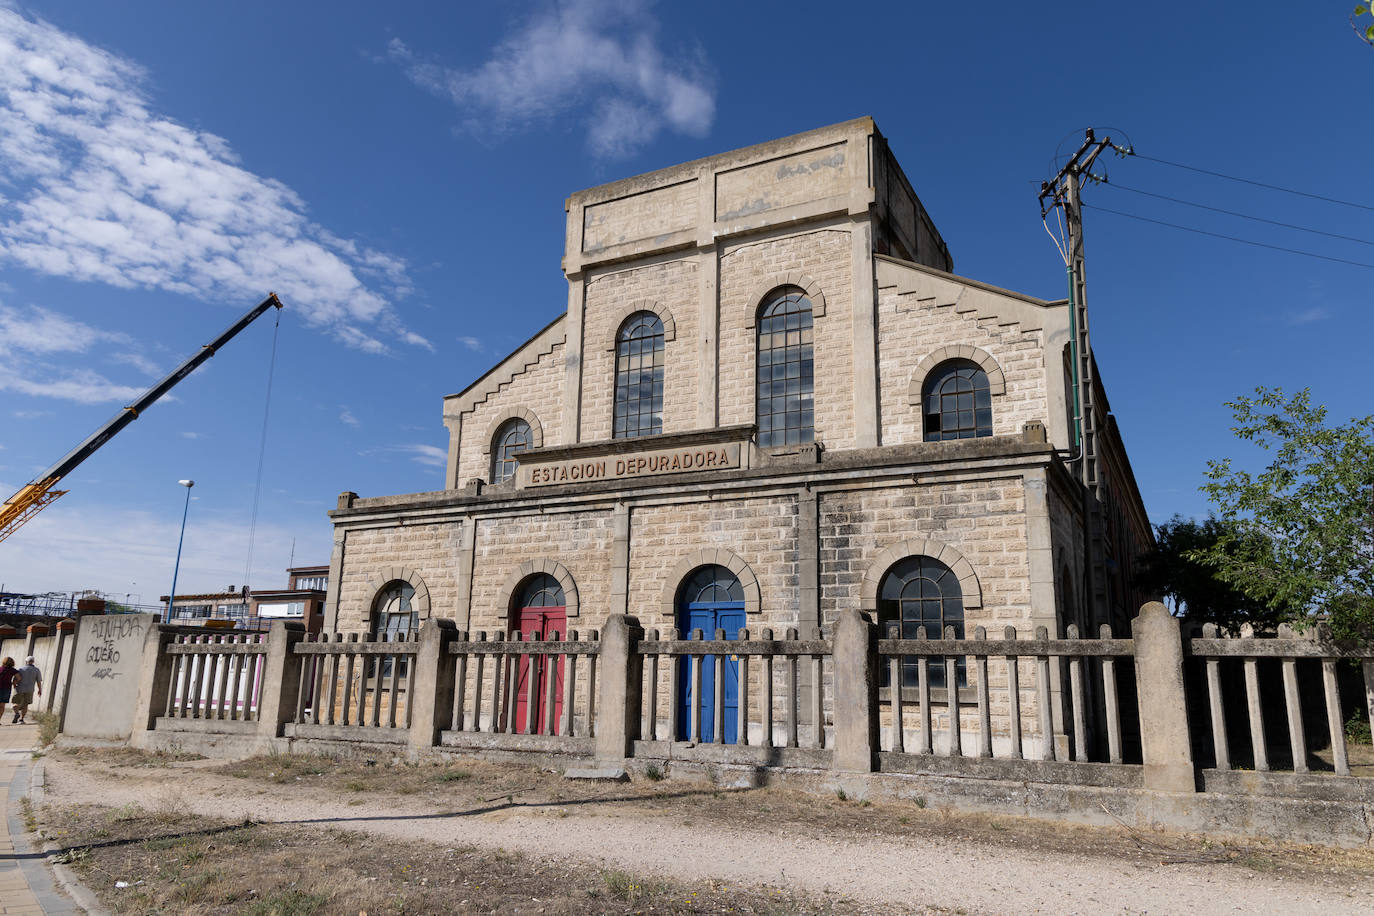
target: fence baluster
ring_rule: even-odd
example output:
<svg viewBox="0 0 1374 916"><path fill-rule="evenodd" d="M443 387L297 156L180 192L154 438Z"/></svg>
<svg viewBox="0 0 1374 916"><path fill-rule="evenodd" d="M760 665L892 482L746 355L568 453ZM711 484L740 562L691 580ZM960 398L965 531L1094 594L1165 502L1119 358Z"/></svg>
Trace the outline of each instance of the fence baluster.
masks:
<svg viewBox="0 0 1374 916"><path fill-rule="evenodd" d="M929 662L929 656L921 653L918 657L918 702L921 734L919 754L933 755L933 713L931 708ZM918 626L916 638L923 641L927 638L925 626Z"/></svg>
<svg viewBox="0 0 1374 916"><path fill-rule="evenodd" d="M1322 659L1323 684L1329 731L1333 754L1333 762L1337 775L1351 776L1337 684L1336 667L1334 659Z"/></svg>
<svg viewBox="0 0 1374 916"><path fill-rule="evenodd" d="M1037 694L1039 718L1039 725L1042 741L1040 760L1053 760L1055 755L1050 686L1050 664L1049 655L1037 655ZM1048 641L1048 631L1046 627L1035 627L1034 636L1037 641Z"/></svg>
<svg viewBox="0 0 1374 916"><path fill-rule="evenodd" d="M1216 768L1228 771L1231 767L1224 704L1221 689L1219 660L1213 656L1205 659L1205 666L1209 704L1209 713L1212 735ZM1218 630L1216 624L1208 623L1203 626L1202 633L1203 638L1211 639L1217 638Z"/></svg>
<svg viewBox="0 0 1374 916"><path fill-rule="evenodd" d="M1122 763L1122 747L1120 713L1114 656L1102 656L1102 671L1105 697L1104 698L1107 724L1109 761L1114 764ZM1102 624L1099 631L1100 638L1106 640L1114 638L1109 624Z"/></svg>
<svg viewBox="0 0 1374 916"><path fill-rule="evenodd" d="M518 679L512 677L512 671L518 672L518 656L514 654L496 654L493 659L493 691L491 712L495 733L509 733L515 729L514 716L514 700ZM495 641L502 642L505 634L499 631L492 634ZM521 642L521 635L518 631L511 634L511 641Z"/></svg>
<svg viewBox="0 0 1374 916"><path fill-rule="evenodd" d="M1087 732L1081 657L1076 654L1071 656L1069 661L1071 698L1074 733L1074 759L1081 762L1088 760L1087 745ZM1071 640L1080 638L1077 625L1071 624L1066 629L1067 638Z"/></svg>
<svg viewBox="0 0 1374 916"><path fill-rule="evenodd" d="M214 712L213 718L219 720L225 719L225 689L228 672L228 663L235 656L231 654L224 653L215 655L216 662L215 669L215 693L211 696ZM227 635L220 635L215 640L216 645L225 645L233 642L234 638Z"/></svg>
<svg viewBox="0 0 1374 916"><path fill-rule="evenodd" d="M353 694L354 683L353 674L355 660L353 651L350 647L357 642L358 633L348 633L345 647L341 647L344 663L342 716L341 721L346 727L352 723Z"/></svg>
<svg viewBox="0 0 1374 916"><path fill-rule="evenodd" d="M308 691L311 680L311 669L310 662L313 656L306 656L300 660L300 669L297 690L297 702L292 721L296 723L303 723L305 710L308 704L309 695ZM305 634L304 642L313 642L313 634ZM236 702L232 708L236 711Z"/></svg>
<svg viewBox="0 0 1374 916"><path fill-rule="evenodd" d="M1244 671L1254 768L1258 772L1267 772L1269 767L1262 709L1258 686L1257 669L1257 659L1247 657L1244 661Z"/></svg>
<svg viewBox="0 0 1374 916"><path fill-rule="evenodd" d="M243 673L245 668L251 661L250 655L243 654L232 656L228 680L230 720L239 720L246 717L247 709L240 709L240 695L242 691ZM236 640L241 644L247 644L247 635Z"/></svg>
<svg viewBox="0 0 1374 916"><path fill-rule="evenodd" d="M371 714L370 719L372 727L378 727L380 723L381 697L386 685L386 667L388 660L393 663L392 671L394 674L394 655L388 654L373 654L368 656L364 667L370 666L373 672L371 698ZM384 638L379 642L386 642L385 634L379 634Z"/></svg>
<svg viewBox="0 0 1374 916"><path fill-rule="evenodd" d="M718 653L714 655L715 661L713 683L714 692L714 723L712 739L713 743L724 744L725 720L724 693L724 673L725 667L729 662L729 656L723 653ZM725 630L718 628L713 635L716 641L725 641Z"/></svg>
<svg viewBox="0 0 1374 916"><path fill-rule="evenodd" d="M812 744L813 748L820 749L824 747L823 673L822 659L820 655L812 654L811 659L812 688L811 694L812 704L811 710L814 730ZM811 638L817 641L821 640L821 632L819 627L813 629Z"/></svg>
<svg viewBox="0 0 1374 916"><path fill-rule="evenodd" d="M175 717L179 689L178 674L182 656L172 653L169 675L169 686L167 694L167 700L164 711L165 716L169 718ZM179 636L174 635L168 646L179 644Z"/></svg>
<svg viewBox="0 0 1374 916"><path fill-rule="evenodd" d="M545 716L547 733L552 736L556 736L558 723L556 715L556 705L557 673L559 658L562 653L558 651L558 647L554 646L545 656L545 667L547 671ZM560 641L560 634L555 630L551 635L550 641L556 643Z"/></svg>
<svg viewBox="0 0 1374 916"><path fill-rule="evenodd" d="M1009 704L1009 733L1010 755L1013 759L1021 759L1023 755L1021 728L1021 708L1019 692L1019 655L1006 655ZM1004 629L1004 640L1013 641L1018 638L1016 628L1007 625Z"/></svg>
<svg viewBox="0 0 1374 916"><path fill-rule="evenodd" d="M458 732L466 730L465 706L466 702L468 653L464 651L457 654L455 669L454 696L451 724L451 731ZM456 635L458 645L466 648L469 641L469 634L460 630Z"/></svg>
<svg viewBox="0 0 1374 916"><path fill-rule="evenodd" d="M954 655L946 655L944 659L946 691L946 705L950 721L949 732L950 741L948 751L948 756L963 756L958 694L958 674L957 669L958 657ZM954 627L946 626L942 635L945 640L950 641L955 639Z"/></svg>
<svg viewBox="0 0 1374 916"><path fill-rule="evenodd" d="M564 698L563 714L560 734L569 737L575 736L576 732L575 702L576 696L576 668L579 654L571 649L565 653ZM568 641L575 644L580 641L578 631L568 631Z"/></svg>
<svg viewBox="0 0 1374 916"><path fill-rule="evenodd" d="M763 640L769 643L768 649L762 660L761 685L761 695L763 734L762 746L771 749L774 745L773 724L774 702L774 659L773 630L765 628L761 634ZM1370 682L1374 682L1373 675Z"/></svg>
<svg viewBox="0 0 1374 916"><path fill-rule="evenodd" d="M992 740L990 716L990 705L988 681L988 660L986 654L975 654L975 660L977 683L977 698L979 725L979 739L977 757L992 758ZM981 642L986 640L986 629L980 626L975 629L974 639Z"/></svg>
<svg viewBox="0 0 1374 916"><path fill-rule="evenodd" d="M410 642L416 644L412 654L408 658L406 670L404 693L405 703L404 728L409 729L412 724L412 714L413 706L412 699L415 695L415 682L417 675L417 668L419 653L420 634L417 630L411 634Z"/></svg>
<svg viewBox="0 0 1374 916"><path fill-rule="evenodd" d="M738 688L737 743L744 746L749 745L750 710L749 703L749 678L750 674L749 661L750 656L742 651L738 654L739 666ZM737 632L737 638L742 642L747 642L750 637L748 629L742 628Z"/></svg>
<svg viewBox="0 0 1374 916"><path fill-rule="evenodd" d="M593 652L588 658L588 695L587 716L588 736L594 736L596 731L595 720L596 698L596 686L598 654ZM595 642L599 640L599 631L591 630L589 634L589 640Z"/></svg>
<svg viewBox="0 0 1374 916"><path fill-rule="evenodd" d="M657 707L659 667L658 663L659 657L656 653L645 656L644 675L645 679L644 706L641 727L641 735L644 740L657 740ZM649 630L646 635L645 645L653 644L654 650L658 648L659 630Z"/></svg>
<svg viewBox="0 0 1374 916"><path fill-rule="evenodd" d="M787 715L787 747L798 747L799 669L799 659L794 651L786 655L787 686L786 691ZM798 635L796 628L788 628L785 632L785 639L789 642L797 641Z"/></svg>
<svg viewBox="0 0 1374 916"><path fill-rule="evenodd" d="M1282 658L1282 676L1293 766L1295 773L1307 773L1309 769L1306 760L1306 749L1298 687L1296 677L1296 660L1292 658ZM1291 629L1285 634L1286 625L1280 625L1279 638L1293 638Z"/></svg>
<svg viewBox="0 0 1374 916"><path fill-rule="evenodd" d="M474 684L473 715L467 725L467 730L475 732L481 728L481 717L484 688L484 671L487 652L478 651L476 655L476 662ZM486 631L478 631L477 638L478 643L486 643L488 635Z"/></svg>
<svg viewBox="0 0 1374 916"><path fill-rule="evenodd" d="M680 705L678 699L681 695L681 671L682 665L679 660L682 656L668 655L667 660L669 683L668 698L668 710L669 714L668 729L668 741L678 741L682 732L682 724L680 714ZM679 633L677 629L671 627L667 632L669 641L674 642L679 639Z"/></svg>
<svg viewBox="0 0 1374 916"><path fill-rule="evenodd" d="M891 751L898 753L905 753L903 719L902 676L904 656L894 654L888 657L889 685L891 700L890 706L893 723L891 745ZM895 640L901 638L899 626L894 624L888 627L888 638Z"/></svg>
<svg viewBox="0 0 1374 916"><path fill-rule="evenodd" d="M691 655L691 700L689 713L690 729L690 740L694 743L700 743L702 730L701 711L702 682L703 678L702 665L702 656L696 652ZM700 628L692 630L691 637L692 641L701 641L705 636Z"/></svg>
<svg viewBox="0 0 1374 916"><path fill-rule="evenodd" d="M207 680L206 671L206 663L209 658L208 654L203 649L194 656L196 661L195 670L195 687L192 693L193 711L192 718L201 718L203 710L208 713L208 705L203 702L203 695ZM203 635L192 644L204 646L211 637Z"/></svg>
<svg viewBox="0 0 1374 916"><path fill-rule="evenodd" d="M406 673L408 677L413 666L410 662L409 656L393 655L389 656L391 665L390 673L387 718L388 727L395 728L397 723L396 719L400 674L399 668L402 658L406 659Z"/></svg>
<svg viewBox="0 0 1374 916"><path fill-rule="evenodd" d="M328 725L334 725L336 721L336 713L338 694L340 659L341 646L339 646L343 638L343 634L335 633L330 640L331 646L330 652L326 658L329 670L328 677L328 700L325 710Z"/></svg>

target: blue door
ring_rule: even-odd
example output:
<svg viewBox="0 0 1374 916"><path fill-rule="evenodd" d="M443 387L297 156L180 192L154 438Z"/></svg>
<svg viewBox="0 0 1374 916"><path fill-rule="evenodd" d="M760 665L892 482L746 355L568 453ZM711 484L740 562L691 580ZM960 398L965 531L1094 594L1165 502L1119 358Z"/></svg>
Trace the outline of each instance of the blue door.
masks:
<svg viewBox="0 0 1374 916"><path fill-rule="evenodd" d="M713 639L716 629L724 629L727 638L734 639L746 624L742 589L736 577L725 567L712 565L699 568L688 578L680 590L678 606L678 627L681 638L689 639L694 630L701 630L705 639ZM715 740L715 694L716 656L708 655L701 658L701 695L695 697L690 657L684 656L679 659L679 741L691 738L692 713L694 705L700 717L702 743ZM725 657L723 674L723 742L734 744L738 737L739 664L733 657Z"/></svg>

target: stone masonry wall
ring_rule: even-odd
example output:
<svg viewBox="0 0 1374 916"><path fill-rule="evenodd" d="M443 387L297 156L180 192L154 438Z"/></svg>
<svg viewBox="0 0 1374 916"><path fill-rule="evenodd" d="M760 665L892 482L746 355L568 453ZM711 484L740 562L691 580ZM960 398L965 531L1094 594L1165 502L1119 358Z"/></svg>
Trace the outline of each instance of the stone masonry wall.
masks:
<svg viewBox="0 0 1374 916"><path fill-rule="evenodd" d="M380 570L390 567L406 567L419 574L430 593L430 616L452 618L456 607L462 524L449 522L351 530L347 532L339 590L340 602L337 628L341 632L365 632L370 626L372 603L376 597L372 579Z"/></svg>
<svg viewBox="0 0 1374 916"><path fill-rule="evenodd" d="M815 437L832 450L854 447L853 389L853 331L851 321L851 239L848 231L825 229L770 240L731 245L721 254L719 286L720 312L719 384L720 420L722 426L755 422L756 328L751 324L773 277L795 270L817 282L825 294L826 314L815 318Z"/></svg>
<svg viewBox="0 0 1374 916"><path fill-rule="evenodd" d="M768 626L778 631L796 625L798 601L797 553L798 533L796 499L787 495L659 506L635 507L631 509L629 569L629 613L638 617L643 627L664 630L677 625L663 609L665 589L675 590L682 583L667 580L679 559L697 549L727 548L747 563L759 582L761 604L759 617L750 616L746 624L752 630Z"/></svg>
<svg viewBox="0 0 1374 916"><path fill-rule="evenodd" d="M565 374L564 361L565 344L557 343L549 353L542 354L534 365L517 374L494 394L463 415L458 470L458 483L461 487L474 478L490 481L490 425L499 418L521 408L534 412L542 428L544 446L563 444L561 396Z"/></svg>
<svg viewBox="0 0 1374 916"><path fill-rule="evenodd" d="M908 404L910 383L916 366L931 352L947 346L964 344L982 349L995 359L1005 375L1006 394L993 396L993 434L999 436L1020 435L1024 423L1033 419L1049 423L1047 386L1042 331L1023 332L1017 324L999 325L994 321L956 312L954 307L928 303L918 307L915 294L899 294L894 287L880 289L878 335L881 402L881 445L890 445L922 441L923 433L921 405Z"/></svg>
<svg viewBox="0 0 1374 916"><path fill-rule="evenodd" d="M695 428L697 413L698 263L694 257L596 275L587 281L585 303L582 393L582 441L594 441L612 438L615 385L615 341L620 326L636 302L658 303L671 313L676 329L675 339L665 342L663 433L681 432Z"/></svg>
<svg viewBox="0 0 1374 916"><path fill-rule="evenodd" d="M477 523L471 609L471 629L505 629L507 624L502 618L509 606L511 595L508 587L512 576L524 562L534 560L554 560L566 567L576 584L581 611L580 618L569 620L569 629L598 628L604 624L610 599L613 517L610 511L527 515L478 519Z"/></svg>

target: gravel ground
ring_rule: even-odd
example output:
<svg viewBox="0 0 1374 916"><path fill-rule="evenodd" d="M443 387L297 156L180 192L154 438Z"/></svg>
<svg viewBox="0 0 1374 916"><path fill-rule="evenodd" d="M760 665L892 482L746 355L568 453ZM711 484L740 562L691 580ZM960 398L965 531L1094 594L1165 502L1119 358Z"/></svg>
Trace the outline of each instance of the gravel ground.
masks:
<svg viewBox="0 0 1374 916"><path fill-rule="evenodd" d="M958 814L929 821L942 829L855 829L870 814L875 824L909 823L880 804L861 810L850 804L832 819L833 802L765 789L744 801L674 781L597 790L617 798L573 798L565 806L548 796L551 784L574 785L537 771L472 762L472 776L417 795L375 791L386 779L386 767L376 768L374 780L330 781L255 771L272 764L253 761L255 779L229 776L220 762L199 761L135 767L89 754L56 754L46 765L50 796L66 804L127 805L223 818L311 824L429 842L511 850L545 861L577 861L644 875L787 887L808 895L840 894L863 902L900 908L919 905L991 913L1374 913L1374 860L1368 852L1331 851L1329 858L1294 846L1302 867L1285 867L1284 850L1267 847L1263 857L1226 861L1143 848L1126 832L1064 827L1062 845L1055 841L1057 827L1010 830L1004 839L989 835L985 819L962 832ZM479 797L499 782L502 794L490 800ZM536 796L538 802L521 804L526 783ZM676 796L674 804L655 806L656 798ZM743 804L757 807L753 816L740 816ZM728 816L712 816L715 807L728 809Z"/></svg>

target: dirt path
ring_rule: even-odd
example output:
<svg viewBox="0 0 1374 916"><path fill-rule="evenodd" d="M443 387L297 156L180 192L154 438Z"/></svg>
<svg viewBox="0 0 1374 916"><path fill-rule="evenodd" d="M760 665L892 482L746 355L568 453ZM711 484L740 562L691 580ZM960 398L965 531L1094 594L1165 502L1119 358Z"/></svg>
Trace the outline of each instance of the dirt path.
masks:
<svg viewBox="0 0 1374 916"><path fill-rule="evenodd" d="M655 811L609 804L508 804L506 799L454 798L463 804L436 807L433 800L313 786L300 780L282 785L221 775L204 768L113 768L58 755L47 762L49 793L65 802L169 809L226 818L318 824L453 845L517 850L532 857L571 858L638 874L786 886L810 894L836 893L897 908L918 904L995 913L1234 913L1279 912L1325 914L1374 912L1374 879L1344 870L1333 874L1280 874L1215 862L1162 865L1135 857L1068 855L1050 848L984 842L947 832L939 836L869 835L853 830L766 829L765 813L747 824L684 816L682 809ZM699 804L711 805L709 792Z"/></svg>

